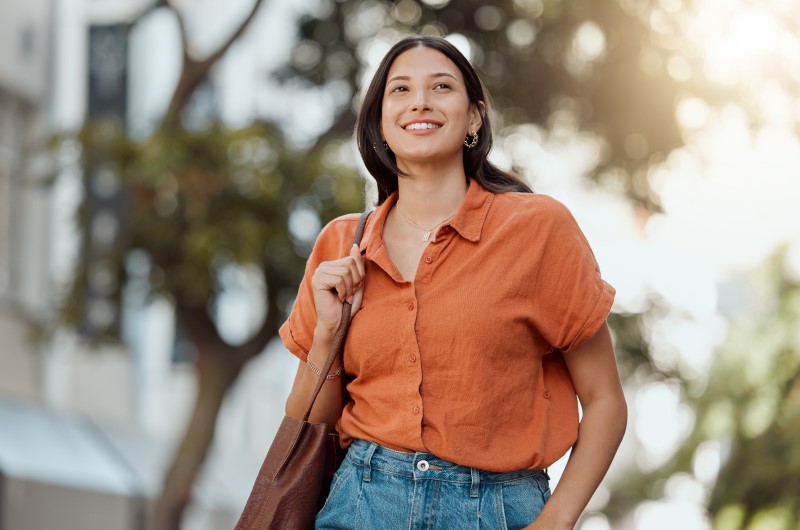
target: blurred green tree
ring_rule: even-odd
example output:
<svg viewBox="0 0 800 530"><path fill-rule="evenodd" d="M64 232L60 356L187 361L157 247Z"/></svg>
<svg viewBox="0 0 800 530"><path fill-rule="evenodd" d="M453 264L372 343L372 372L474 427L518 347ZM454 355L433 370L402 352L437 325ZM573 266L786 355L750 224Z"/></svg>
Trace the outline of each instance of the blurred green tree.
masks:
<svg viewBox="0 0 800 530"><path fill-rule="evenodd" d="M363 186L353 171L329 162L341 143L330 141L302 153L292 149L278 129L260 121L240 129L229 129L218 121L201 130L186 129L181 118L195 91L206 81L210 70L248 25L263 1L259 0L227 41L204 60L190 56L181 15L169 4L160 3L153 7L171 9L180 22L184 51L181 73L164 118L153 134L142 140L131 139L120 125L107 121L87 123L77 136L81 149L84 184L88 189L99 168L113 171L120 179L125 190L124 218L116 240L101 253L92 252L92 213L96 206L87 192L78 212L83 247L71 286L61 309L65 322L80 326L88 310L90 286L100 281L116 292L110 299L121 305L123 292L130 281L126 262L133 251L146 257L150 272L147 287L152 295L165 297L174 307L177 323L193 347L198 385L197 395L187 428L170 464L149 527L155 530L178 530L184 509L191 500L192 487L213 439L216 418L225 395L248 360L256 356L277 333L303 271L305 260L313 243L289 228L291 216L300 212L324 219L363 209ZM222 337L214 317L214 305L221 293L220 272L230 264L255 266L262 274L266 297L264 321L250 338L239 344L231 344ZM119 328L112 326L98 330L95 340L118 340Z"/></svg>
<svg viewBox="0 0 800 530"><path fill-rule="evenodd" d="M301 210L326 219L363 208L363 186L351 171L327 165L323 160L336 143L308 153L296 153L287 147L285 139L267 124L258 123L235 131L217 123L199 132L165 125L144 141L131 140L121 131L87 124L80 135L85 175L92 175L96 163L111 164L127 191L126 217L119 234L103 259L102 270L113 272L118 302L123 301L120 293L130 281L126 260L135 251L146 256L150 271L147 286L152 295L163 297L173 305L177 323L193 348L199 390L185 434L175 452L155 512L153 529L178 528L181 512L190 499L191 488L213 438L216 417L224 397L248 360L261 353L284 319L314 240L305 240L290 229L290 218ZM231 344L221 336L214 316L214 306L224 287L219 279L224 268L233 264L255 266L264 277L266 316L256 332L242 344ZM90 252L83 251L62 310L66 322L78 325L87 312L87 291L99 269ZM79 218L86 245L91 241L87 214L94 206L88 201L82 205ZM112 327L94 338L116 340L117 330Z"/></svg>
<svg viewBox="0 0 800 530"><path fill-rule="evenodd" d="M712 469L719 465L718 476L709 477L708 513L716 530L795 530L800 519L800 502L796 493L800 487L800 452L796 449L800 436L800 327L800 283L788 277L785 253L779 252L771 261L745 283L752 299L748 307L731 323L729 335L717 351L709 371L707 384L700 394L674 374L660 374L681 386L684 401L691 406L695 416L695 428L668 462L653 471L643 472L635 470L615 485L606 513L610 518L618 520L646 498L662 498L668 478L677 474L694 474L697 465Z"/></svg>
<svg viewBox="0 0 800 530"><path fill-rule="evenodd" d="M460 34L469 42L472 58L493 98L493 108L500 125L536 123L548 128L558 119L567 119L581 131L595 133L604 145L594 176L610 171L622 171L628 197L646 208L657 209L646 181L646 169L683 143L673 108L677 97L688 88L699 94L710 92L703 84L675 81L662 66L671 52L652 39L648 2L633 1L587 2L576 0L500 0L489 2L470 0L402 0L391 2L375 0L322 1L326 7L300 21L299 38L292 61L274 74L277 79L295 81L299 78L320 86L336 77L347 82L351 94L356 95L364 81L358 67L368 62L375 40L393 42L405 34ZM349 136L355 119L352 106L345 108L326 135Z"/></svg>

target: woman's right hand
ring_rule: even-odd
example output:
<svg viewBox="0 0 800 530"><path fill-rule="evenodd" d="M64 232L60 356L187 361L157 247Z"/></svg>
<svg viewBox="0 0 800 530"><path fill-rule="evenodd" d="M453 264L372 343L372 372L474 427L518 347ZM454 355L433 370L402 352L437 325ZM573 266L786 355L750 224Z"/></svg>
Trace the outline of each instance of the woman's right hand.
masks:
<svg viewBox="0 0 800 530"><path fill-rule="evenodd" d="M352 305L351 319L360 308L363 295L365 268L364 261L357 246L353 245L348 256L332 261L322 262L315 271L311 280L317 316L317 326L331 333L335 332L340 323L343 301L347 301Z"/></svg>

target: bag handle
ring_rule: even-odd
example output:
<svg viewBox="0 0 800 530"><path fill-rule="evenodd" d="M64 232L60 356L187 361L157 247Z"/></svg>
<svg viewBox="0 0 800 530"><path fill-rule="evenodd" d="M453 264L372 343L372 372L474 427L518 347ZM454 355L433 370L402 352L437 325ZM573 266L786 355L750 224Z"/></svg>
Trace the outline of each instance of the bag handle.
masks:
<svg viewBox="0 0 800 530"><path fill-rule="evenodd" d="M351 304L345 300L343 303L341 320L334 336L331 348L331 352L321 370L321 374L313 391L302 419L305 422L307 422L316 399L321 390L332 367L335 360L341 352L344 340L350 323ZM365 211L360 217L353 240L353 244L358 245L361 243L365 226L371 211Z"/></svg>

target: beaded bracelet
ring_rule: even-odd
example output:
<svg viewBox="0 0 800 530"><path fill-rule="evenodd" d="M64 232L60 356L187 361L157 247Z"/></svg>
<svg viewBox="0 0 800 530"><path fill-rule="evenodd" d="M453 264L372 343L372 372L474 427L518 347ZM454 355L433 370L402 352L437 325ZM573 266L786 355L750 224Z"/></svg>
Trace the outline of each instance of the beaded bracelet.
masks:
<svg viewBox="0 0 800 530"><path fill-rule="evenodd" d="M320 377L322 374L322 370L311 362L310 358L307 359L307 364L311 371ZM341 374L342 368L341 365L335 373L326 375L326 380L332 380L337 378Z"/></svg>

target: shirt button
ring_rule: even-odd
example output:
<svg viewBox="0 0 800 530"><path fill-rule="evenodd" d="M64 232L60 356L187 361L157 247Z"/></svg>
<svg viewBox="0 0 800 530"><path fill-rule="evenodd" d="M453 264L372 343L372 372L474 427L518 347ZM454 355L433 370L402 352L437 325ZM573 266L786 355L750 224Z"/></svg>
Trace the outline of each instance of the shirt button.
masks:
<svg viewBox="0 0 800 530"><path fill-rule="evenodd" d="M425 260L426 262L426 263L430 264L433 261L431 256L427 256Z"/></svg>
<svg viewBox="0 0 800 530"><path fill-rule="evenodd" d="M413 355L409 355L408 359L410 363L415 363L416 359L416 356L412 354Z"/></svg>
<svg viewBox="0 0 800 530"><path fill-rule="evenodd" d="M549 390L545 390L543 395L545 399L550 399L550 394Z"/></svg>
<svg viewBox="0 0 800 530"><path fill-rule="evenodd" d="M413 310L415 306L413 301L409 301L407 304L407 306L408 310L412 311Z"/></svg>
<svg viewBox="0 0 800 530"><path fill-rule="evenodd" d="M420 407L416 405L415 404L412 408L413 415L414 414L419 414L420 410Z"/></svg>

